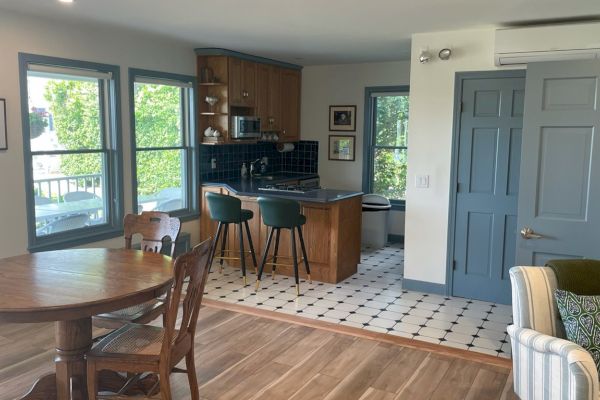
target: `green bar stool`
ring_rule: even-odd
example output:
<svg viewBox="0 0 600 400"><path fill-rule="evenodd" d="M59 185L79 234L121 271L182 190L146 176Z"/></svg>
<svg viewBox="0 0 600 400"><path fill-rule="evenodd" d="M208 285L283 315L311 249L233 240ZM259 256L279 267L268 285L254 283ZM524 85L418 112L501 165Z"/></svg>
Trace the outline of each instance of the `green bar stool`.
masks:
<svg viewBox="0 0 600 400"><path fill-rule="evenodd" d="M266 246L258 273L256 285L256 291L259 287L261 278L265 265L271 265L273 277L277 265L284 265L288 266L291 264L282 264L277 262L280 233L281 229L289 229L291 234L291 249L293 265L295 275L296 291L297 295L300 295L299 286L299 278L295 231L297 230L302 252L302 260L304 263L309 282L312 283L310 274L310 270L304 241L301 227L306 223L306 217L301 214L299 202L287 199L267 197L259 197L258 202L264 224L270 228ZM267 262L268 255L273 236L276 231L276 241L273 255L271 262Z"/></svg>
<svg viewBox="0 0 600 400"><path fill-rule="evenodd" d="M235 197L216 193L208 192L206 196L211 219L218 222L217 232L213 240L210 251L209 265L212 266L212 263L215 258L219 259L220 269L222 271L224 260L240 260L241 268L243 276L244 285L247 285L245 254L250 253L252 257L255 270L257 269L257 262L250 232L248 221L253 218L253 213L251 210L241 209L241 200ZM238 226L239 242L239 257L229 256L229 252L235 252L235 250L225 250L229 227L232 222ZM244 225L250 251L244 251L243 229L242 225ZM215 257L217 245L221 237L221 244L220 255Z"/></svg>

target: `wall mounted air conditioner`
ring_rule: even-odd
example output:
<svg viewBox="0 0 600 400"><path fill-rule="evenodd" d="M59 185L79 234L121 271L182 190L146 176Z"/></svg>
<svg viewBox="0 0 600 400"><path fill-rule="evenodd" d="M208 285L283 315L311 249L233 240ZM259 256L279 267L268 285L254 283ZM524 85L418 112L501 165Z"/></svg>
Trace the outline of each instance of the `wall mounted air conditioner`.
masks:
<svg viewBox="0 0 600 400"><path fill-rule="evenodd" d="M499 66L506 65L525 64L530 62L593 59L600 59L600 23L580 23L582 24L552 25L518 28L502 29L496 30L495 43L495 64Z"/></svg>

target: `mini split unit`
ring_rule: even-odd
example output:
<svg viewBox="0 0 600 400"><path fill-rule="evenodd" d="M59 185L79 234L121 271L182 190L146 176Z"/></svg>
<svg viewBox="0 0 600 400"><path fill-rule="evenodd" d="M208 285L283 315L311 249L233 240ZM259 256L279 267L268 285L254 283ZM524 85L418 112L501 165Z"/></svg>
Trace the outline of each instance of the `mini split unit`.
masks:
<svg viewBox="0 0 600 400"><path fill-rule="evenodd" d="M559 25L504 29L497 30L495 40L495 62L497 66L521 64L526 64L530 62L572 60L600 59L600 23L582 23L578 24Z"/></svg>

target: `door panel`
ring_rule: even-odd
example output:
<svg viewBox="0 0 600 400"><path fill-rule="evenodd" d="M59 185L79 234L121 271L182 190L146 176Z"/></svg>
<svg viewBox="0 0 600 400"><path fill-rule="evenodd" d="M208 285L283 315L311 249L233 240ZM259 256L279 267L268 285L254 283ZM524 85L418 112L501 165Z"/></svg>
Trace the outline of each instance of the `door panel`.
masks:
<svg viewBox="0 0 600 400"><path fill-rule="evenodd" d="M454 236L454 271L452 277L452 295L505 303L510 303L510 283L507 270L514 265L515 258L517 199L519 184L523 98L525 82L524 78L518 77L466 79L462 81L462 107L458 143L458 165Z"/></svg>
<svg viewBox="0 0 600 400"><path fill-rule="evenodd" d="M470 193L482 193L493 194L496 186L495 178L496 176L496 158L499 130L496 128L475 128L472 132L472 140L470 178Z"/></svg>
<svg viewBox="0 0 600 400"><path fill-rule="evenodd" d="M241 65L242 67L242 101L244 106L251 107L255 106L256 92L256 64L252 62L248 61L242 61Z"/></svg>
<svg viewBox="0 0 600 400"><path fill-rule="evenodd" d="M267 131L269 124L269 111L268 107L269 95L269 65L258 63L256 69L256 110L255 114L260 118L261 131Z"/></svg>
<svg viewBox="0 0 600 400"><path fill-rule="evenodd" d="M592 140L593 128L589 127L580 128L568 127L561 128L553 127L541 128L540 143L540 161L537 173L539 177L539 187L536 198L537 208L536 216L543 218L559 218L582 221L586 219L589 194L589 188L590 156ZM568 196L563 195L568 192Z"/></svg>
<svg viewBox="0 0 600 400"><path fill-rule="evenodd" d="M467 256L465 262L465 272L470 275L475 275L483 277L489 276L491 267L491 238L493 237L494 215L490 213L473 212L468 214L467 235Z"/></svg>
<svg viewBox="0 0 600 400"><path fill-rule="evenodd" d="M269 128L270 131L278 131L281 127L281 108L282 104L281 81L281 67L271 66L269 68L269 83L268 106Z"/></svg>
<svg viewBox="0 0 600 400"><path fill-rule="evenodd" d="M229 57L229 62L228 66L229 70L228 78L229 98L229 104L239 106L243 105L242 90L243 92L242 83L242 64L240 59Z"/></svg>
<svg viewBox="0 0 600 400"><path fill-rule="evenodd" d="M548 260L554 258L599 258L600 215L600 163L598 156L600 145L594 136L600 126L600 121L598 81L600 76L600 61L569 61L567 62L537 63L528 65L525 102L525 116L522 149L522 170L519 194L519 215L517 229L529 228L543 237L526 239L519 235L517 242L517 265L542 265Z"/></svg>

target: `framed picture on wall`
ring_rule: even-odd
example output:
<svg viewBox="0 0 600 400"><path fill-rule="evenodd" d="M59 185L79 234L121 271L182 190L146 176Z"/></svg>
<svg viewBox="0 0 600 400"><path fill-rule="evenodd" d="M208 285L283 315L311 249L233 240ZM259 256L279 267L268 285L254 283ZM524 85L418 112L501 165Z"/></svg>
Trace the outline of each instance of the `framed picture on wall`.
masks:
<svg viewBox="0 0 600 400"><path fill-rule="evenodd" d="M332 105L329 109L329 131L356 131L356 105Z"/></svg>
<svg viewBox="0 0 600 400"><path fill-rule="evenodd" d="M0 150L7 150L7 127L6 106L6 100L0 97Z"/></svg>
<svg viewBox="0 0 600 400"><path fill-rule="evenodd" d="M348 161L355 161L355 136L335 135L329 135L329 160Z"/></svg>

